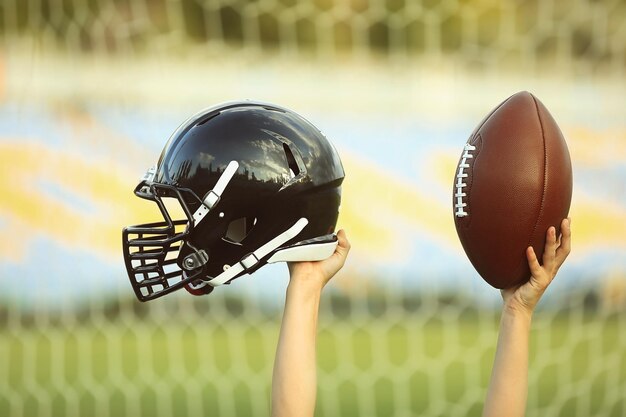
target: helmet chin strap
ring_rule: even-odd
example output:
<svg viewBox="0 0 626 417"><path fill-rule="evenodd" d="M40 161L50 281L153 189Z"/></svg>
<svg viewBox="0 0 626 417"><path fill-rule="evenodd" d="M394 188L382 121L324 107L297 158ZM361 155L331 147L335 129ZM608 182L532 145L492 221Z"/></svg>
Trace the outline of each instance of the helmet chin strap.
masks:
<svg viewBox="0 0 626 417"><path fill-rule="evenodd" d="M226 283L241 273L246 271L258 264L260 260L274 251L288 241L295 237L305 228L308 223L307 218L301 218L288 229L258 248L253 252L244 256L240 261L233 265L217 276L209 281L205 281L205 283L214 287L222 285Z"/></svg>
<svg viewBox="0 0 626 417"><path fill-rule="evenodd" d="M226 187L237 171L239 166L238 161L231 161L223 172L212 190L211 190L204 196L202 204L200 206L193 215L194 222L194 226L197 226L198 224L210 211L219 201Z"/></svg>

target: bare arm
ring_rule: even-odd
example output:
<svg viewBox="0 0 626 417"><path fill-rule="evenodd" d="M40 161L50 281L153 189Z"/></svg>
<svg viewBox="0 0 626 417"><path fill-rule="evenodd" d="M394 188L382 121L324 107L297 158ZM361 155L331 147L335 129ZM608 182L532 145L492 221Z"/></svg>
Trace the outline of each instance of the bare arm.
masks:
<svg viewBox="0 0 626 417"><path fill-rule="evenodd" d="M351 245L342 229L338 233L338 245L334 254L326 260L317 262L301 262L289 264L290 282L287 289L285 307L275 359L272 384L272 417L313 417L316 398L316 337L319 303L322 289L344 264Z"/></svg>
<svg viewBox="0 0 626 417"><path fill-rule="evenodd" d="M562 235L557 239L554 227L548 228L542 266L538 261L532 247L528 248L526 253L532 276L528 282L518 287L501 291L504 302L495 359L482 417L503 416L522 417L525 413L528 389L528 367L529 335L532 315L535 307L570 252L571 242L570 219L564 219L561 225Z"/></svg>

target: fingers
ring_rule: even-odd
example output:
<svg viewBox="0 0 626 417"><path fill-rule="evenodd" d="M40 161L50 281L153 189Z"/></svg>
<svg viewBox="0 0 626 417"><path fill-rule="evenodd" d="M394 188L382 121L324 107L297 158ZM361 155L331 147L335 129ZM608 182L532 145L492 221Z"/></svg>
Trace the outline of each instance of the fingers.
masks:
<svg viewBox="0 0 626 417"><path fill-rule="evenodd" d="M338 248L341 248L349 251L351 247L351 246L347 238L347 236L344 230L342 229L337 232L338 242Z"/></svg>
<svg viewBox="0 0 626 417"><path fill-rule="evenodd" d="M540 276L543 272L541 265L539 263L533 248L529 246L526 251L526 254L530 270L533 277L535 277Z"/></svg>
<svg viewBox="0 0 626 417"><path fill-rule="evenodd" d="M539 262L532 246L529 246L526 251L527 258L531 274L529 281L526 285L530 285L538 295L539 298L542 295L540 295L550 283L553 277L553 276L546 271L545 265L541 266Z"/></svg>
<svg viewBox="0 0 626 417"><path fill-rule="evenodd" d="M540 265L532 247L527 248L526 253L529 267L534 278L538 278L547 274L552 279L569 254L571 247L571 218L566 218L561 223L561 234L557 240L555 227L549 227L546 233L546 241L543 256L543 261Z"/></svg>
<svg viewBox="0 0 626 417"><path fill-rule="evenodd" d="M556 265L555 266L556 248L557 248L556 233L555 227L551 226L546 233L546 241L543 256L543 265L548 271L552 271Z"/></svg>
<svg viewBox="0 0 626 417"><path fill-rule="evenodd" d="M345 231L342 229L337 232L338 244L335 250L335 255L339 256L343 265L351 248L351 245L347 238Z"/></svg>
<svg viewBox="0 0 626 417"><path fill-rule="evenodd" d="M556 252L556 259L557 267L561 266L569 254L571 250L571 219L567 218L562 221L561 226L561 239L560 244Z"/></svg>
<svg viewBox="0 0 626 417"><path fill-rule="evenodd" d="M521 302L522 306L531 312L541 297L543 293L553 280L559 268L569 253L571 233L570 226L570 219L564 219L561 224L562 233L559 239L557 239L555 227L549 227L546 233L546 240L543 257L543 265L539 263L535 251L531 245L526 250L526 255L531 275L530 280L516 289L511 297L508 292L501 292L506 303L512 303Z"/></svg>

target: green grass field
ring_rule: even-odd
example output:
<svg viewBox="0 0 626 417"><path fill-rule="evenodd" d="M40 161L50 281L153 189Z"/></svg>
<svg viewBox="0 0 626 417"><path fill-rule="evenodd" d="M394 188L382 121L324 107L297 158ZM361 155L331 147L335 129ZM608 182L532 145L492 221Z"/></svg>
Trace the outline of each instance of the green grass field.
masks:
<svg viewBox="0 0 626 417"><path fill-rule="evenodd" d="M269 414L269 386L279 322L273 319L246 323L232 318L227 326L213 324L208 320L196 326L173 326L166 317L161 324L133 319L94 326L57 327L44 325L2 330L0 341L0 416L169 416L173 415L262 416ZM497 334L497 318L476 320L444 315L423 320L415 317L334 321L328 317L322 318L318 343L319 385L317 416L479 416L490 372ZM626 336L623 324L617 316L591 319L554 316L536 319L533 325L528 416L626 416Z"/></svg>

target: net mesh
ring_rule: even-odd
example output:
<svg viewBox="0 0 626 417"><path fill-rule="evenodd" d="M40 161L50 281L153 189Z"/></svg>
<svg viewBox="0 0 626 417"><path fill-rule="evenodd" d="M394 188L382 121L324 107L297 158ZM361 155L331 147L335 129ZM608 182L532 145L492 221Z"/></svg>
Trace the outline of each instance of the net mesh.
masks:
<svg viewBox="0 0 626 417"><path fill-rule="evenodd" d="M366 54L375 54L393 57L454 55L469 66L522 65L534 68L540 63L560 63L564 69L589 71L603 68L621 76L626 58L624 18L626 6L620 1L591 1L579 0L572 2L547 1L429 0L414 2L399 0L378 1L354 0L283 1L277 0L236 1L166 0L102 1L32 0L27 2L7 1L2 4L1 28L6 40L36 33L38 41L77 53L96 51L111 54L175 50L178 45L189 44L258 50L292 54L310 54L323 57Z"/></svg>

